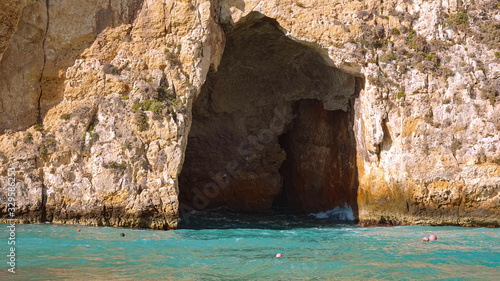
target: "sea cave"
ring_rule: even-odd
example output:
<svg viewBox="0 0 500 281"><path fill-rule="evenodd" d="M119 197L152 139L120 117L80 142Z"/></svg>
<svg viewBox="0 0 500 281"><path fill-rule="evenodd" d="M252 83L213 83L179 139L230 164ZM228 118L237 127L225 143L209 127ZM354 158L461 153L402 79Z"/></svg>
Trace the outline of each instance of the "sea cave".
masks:
<svg viewBox="0 0 500 281"><path fill-rule="evenodd" d="M353 129L354 117L354 101L360 90L362 79L342 71L332 66L325 51L319 47L295 41L286 36L276 21L265 17L249 20L227 32L224 53L218 69L210 71L199 95L193 105L192 122L183 166L179 181L179 195L181 218L183 209L208 210L223 207L237 211L267 211L276 209L298 214L321 212L348 205L357 220L357 188L356 143Z"/></svg>

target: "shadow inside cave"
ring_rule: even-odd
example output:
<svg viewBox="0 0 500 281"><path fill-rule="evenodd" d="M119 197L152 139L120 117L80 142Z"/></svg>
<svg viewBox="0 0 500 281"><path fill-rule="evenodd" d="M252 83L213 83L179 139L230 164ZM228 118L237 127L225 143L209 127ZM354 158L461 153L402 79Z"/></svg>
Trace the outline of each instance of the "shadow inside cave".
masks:
<svg viewBox="0 0 500 281"><path fill-rule="evenodd" d="M356 144L353 130L354 120L354 100L359 92L361 80L336 68L315 49L288 38L275 20L266 17L252 15L240 25L227 32L226 46L219 68L210 72L200 94L193 104L193 119L183 166L179 179L180 227L185 228L201 214L192 210L205 211L214 210L215 221L226 223L236 216L238 222L246 218L252 227L256 227L253 217L260 221L280 216L286 223L296 220L318 224L326 221L316 219L323 216L329 224L341 221L358 221L357 188ZM202 217L210 221L210 213L202 212Z"/></svg>

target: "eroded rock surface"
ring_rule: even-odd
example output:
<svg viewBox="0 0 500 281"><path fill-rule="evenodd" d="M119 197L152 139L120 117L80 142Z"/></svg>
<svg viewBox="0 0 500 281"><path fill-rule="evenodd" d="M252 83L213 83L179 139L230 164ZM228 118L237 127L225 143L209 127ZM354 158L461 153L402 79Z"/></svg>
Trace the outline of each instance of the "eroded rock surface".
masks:
<svg viewBox="0 0 500 281"><path fill-rule="evenodd" d="M17 0L0 3L0 217L7 219L7 168L17 168L17 215L22 222L54 221L59 223L78 223L167 229L176 227L179 215L179 173L187 173L188 187L180 192L195 198L190 192L198 188L209 206L230 205L237 209L267 209L281 193L283 175L279 171L288 152L280 146L278 136L293 131L293 125L307 126L294 116L294 105L298 100L318 99L327 112L348 112L356 145L340 156L343 169L333 171L349 171L342 183L351 182L353 173L348 167L356 167L358 218L363 224L442 224L498 226L500 220L500 7L497 0L451 1L406 0L366 1L293 0L293 1L234 0L208 1L117 0L119 1ZM277 109L289 116L263 149L247 160L234 149L249 136L258 136L259 130L268 129ZM304 146L305 151L330 145L331 152L340 147L323 142L334 134L327 129L321 129L319 145ZM203 182L230 183L231 189L221 190L217 196L204 189ZM243 163L239 176L219 178L228 168L228 164ZM318 201L318 207L339 204L335 199ZM326 117L310 126L319 129L327 118L322 110L317 115ZM219 145L207 151L213 154L196 153L210 143ZM257 23L262 25L259 32L253 32L251 26ZM327 153L318 162L334 159ZM299 201L304 207L315 204ZM353 163L352 152L356 152L356 163Z"/></svg>
<svg viewBox="0 0 500 281"><path fill-rule="evenodd" d="M50 221L60 223L76 223L162 229L176 228L178 218L178 199L177 176L181 169L187 133L191 101L210 67L217 66L223 47L222 29L214 22L215 13L209 2L200 3L196 8L187 2L135 1L90 2L68 1L33 1L19 8L24 16L2 57L0 81L2 107L0 123L5 132L1 137L1 186L7 183L7 168L17 169L17 218L22 222ZM2 218L8 218L7 205L2 204ZM2 189L1 196L6 200L8 191ZM199 56L202 49L207 57ZM196 20L197 25L188 25Z"/></svg>

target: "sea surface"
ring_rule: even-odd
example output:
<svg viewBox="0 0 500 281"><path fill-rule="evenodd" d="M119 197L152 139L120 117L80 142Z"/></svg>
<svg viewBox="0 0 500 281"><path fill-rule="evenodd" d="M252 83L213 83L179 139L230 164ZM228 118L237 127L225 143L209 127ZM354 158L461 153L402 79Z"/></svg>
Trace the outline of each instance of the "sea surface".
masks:
<svg viewBox="0 0 500 281"><path fill-rule="evenodd" d="M339 216L335 212L304 216L271 213L261 214L206 213L200 212L192 214L183 221L178 230L166 231L46 224L16 225L16 274L8 272L7 257L11 246L7 245L9 233L5 224L1 225L0 250L0 280L336 280L340 279L367 280L500 280L500 229L419 226L381 227L364 228L349 222L350 216ZM437 235L438 241L423 243L421 238L432 233ZM282 258L276 258L276 253L282 253Z"/></svg>

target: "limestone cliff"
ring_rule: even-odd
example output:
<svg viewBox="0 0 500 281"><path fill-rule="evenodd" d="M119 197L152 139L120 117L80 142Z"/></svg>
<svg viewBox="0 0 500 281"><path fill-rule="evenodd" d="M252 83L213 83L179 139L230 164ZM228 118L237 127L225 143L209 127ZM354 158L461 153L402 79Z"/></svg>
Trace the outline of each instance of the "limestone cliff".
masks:
<svg viewBox="0 0 500 281"><path fill-rule="evenodd" d="M438 224L499 226L500 215L500 2L488 0L440 1L406 0L365 1L315 0L262 1L258 0L112 0L108 1L44 0L18 0L0 2L0 196L0 216L6 220L8 168L17 168L17 218L26 223L43 221L165 229L176 228L179 217L190 210L226 206L241 210L263 210L283 206L299 212L312 212L349 204L362 224Z"/></svg>

